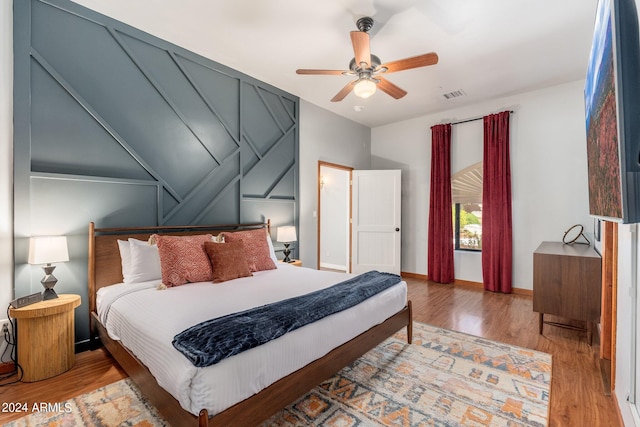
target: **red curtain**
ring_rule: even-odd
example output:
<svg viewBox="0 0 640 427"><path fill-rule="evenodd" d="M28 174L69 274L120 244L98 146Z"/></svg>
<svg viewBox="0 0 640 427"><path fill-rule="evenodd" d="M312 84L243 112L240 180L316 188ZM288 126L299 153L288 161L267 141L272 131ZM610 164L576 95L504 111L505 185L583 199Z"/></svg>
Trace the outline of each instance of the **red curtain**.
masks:
<svg viewBox="0 0 640 427"><path fill-rule="evenodd" d="M512 215L509 134L509 127L510 111L484 116L484 152L483 175L482 238L482 265L484 289L496 292L511 293L512 285Z"/></svg>
<svg viewBox="0 0 640 427"><path fill-rule="evenodd" d="M439 283L450 283L454 281L453 238L452 213L451 184L451 124L440 124L432 127L431 174L431 181L428 232L428 275L430 280Z"/></svg>

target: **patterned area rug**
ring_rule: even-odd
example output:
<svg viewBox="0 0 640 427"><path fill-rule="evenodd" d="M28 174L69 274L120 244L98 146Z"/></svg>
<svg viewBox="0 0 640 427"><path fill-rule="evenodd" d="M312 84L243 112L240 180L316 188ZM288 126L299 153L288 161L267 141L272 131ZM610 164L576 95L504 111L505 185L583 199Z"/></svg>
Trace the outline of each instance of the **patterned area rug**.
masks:
<svg viewBox="0 0 640 427"><path fill-rule="evenodd" d="M263 426L320 426L324 427L373 426L547 426L551 371L551 355L492 341L415 322L413 346L407 344L405 330L399 332L264 423ZM70 426L167 426L152 406L147 403L133 383L126 379L63 403L62 408L70 408L61 413L33 414L7 426Z"/></svg>
<svg viewBox="0 0 640 427"><path fill-rule="evenodd" d="M4 425L8 427L110 427L122 426L139 427L171 427L162 417L152 405L148 403L131 379L127 378L64 402L55 408L51 408L53 412L36 412Z"/></svg>
<svg viewBox="0 0 640 427"><path fill-rule="evenodd" d="M414 322L413 345L407 345L405 329L381 344L266 422L263 426L406 426L547 426L551 376L551 355L523 348L508 345L465 334Z"/></svg>

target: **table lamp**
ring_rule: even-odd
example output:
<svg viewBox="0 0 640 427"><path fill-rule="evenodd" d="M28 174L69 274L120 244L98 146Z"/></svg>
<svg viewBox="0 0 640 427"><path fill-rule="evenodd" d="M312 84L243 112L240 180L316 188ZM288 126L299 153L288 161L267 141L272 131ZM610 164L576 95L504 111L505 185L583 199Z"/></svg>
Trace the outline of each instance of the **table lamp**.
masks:
<svg viewBox="0 0 640 427"><path fill-rule="evenodd" d="M69 261L67 241L66 236L48 236L44 237L30 237L28 264L45 264L43 268L45 275L41 281L42 284L45 289L43 293L43 300L59 298L53 289L58 280L52 274L55 267L51 263L58 262L64 262Z"/></svg>
<svg viewBox="0 0 640 427"><path fill-rule="evenodd" d="M282 261L288 263L293 261L289 257L290 253L289 246L291 242L297 241L296 232L295 226L284 226L277 228L277 232L276 241L284 243L285 248L283 252L285 257Z"/></svg>

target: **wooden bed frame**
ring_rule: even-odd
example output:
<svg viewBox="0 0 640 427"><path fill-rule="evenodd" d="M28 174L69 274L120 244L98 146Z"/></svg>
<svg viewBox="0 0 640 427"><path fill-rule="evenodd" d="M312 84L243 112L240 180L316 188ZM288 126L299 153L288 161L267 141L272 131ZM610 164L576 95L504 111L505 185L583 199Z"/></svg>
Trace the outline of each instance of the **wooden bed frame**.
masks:
<svg viewBox="0 0 640 427"><path fill-rule="evenodd" d="M412 343L412 320L411 303L382 323L373 327L351 340L334 349L326 355L274 383L258 393L209 418L206 408L201 410L198 417L182 408L177 400L159 385L148 369L119 341L112 340L96 314L96 291L102 287L122 282L121 262L117 241L132 238L146 240L152 233L178 235L186 235L207 233L216 234L226 231L266 228L270 231L270 221L262 223L198 226L118 228L95 228L93 221L89 226L89 259L88 272L91 345L99 345L96 335L106 348L142 391L145 396L158 410L171 425L226 426L238 425L243 426L256 425L265 420L358 358L403 327L407 327L408 343Z"/></svg>

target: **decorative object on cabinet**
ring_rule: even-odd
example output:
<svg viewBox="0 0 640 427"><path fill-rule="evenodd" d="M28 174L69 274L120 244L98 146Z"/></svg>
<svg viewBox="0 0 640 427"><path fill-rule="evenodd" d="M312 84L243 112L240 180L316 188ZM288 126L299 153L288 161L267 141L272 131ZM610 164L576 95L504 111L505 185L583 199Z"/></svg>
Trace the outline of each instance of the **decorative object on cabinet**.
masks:
<svg viewBox="0 0 640 427"><path fill-rule="evenodd" d="M584 227L580 224L575 224L566 231L563 236L563 243L566 244L575 244L573 243L579 244L590 245L591 243L588 238L584 234ZM585 241L578 241L581 237Z"/></svg>
<svg viewBox="0 0 640 427"><path fill-rule="evenodd" d="M288 246L293 242L297 241L296 231L295 226L285 226L283 227L278 227L277 232L276 241L284 243L285 248L283 252L285 258L282 260L285 262L290 262L291 260L289 256L291 252Z"/></svg>
<svg viewBox="0 0 640 427"><path fill-rule="evenodd" d="M28 264L45 264L43 268L45 275L41 281L41 283L45 289L43 293L43 300L47 300L59 298L53 289L57 282L57 278L53 274L55 267L52 263L57 262L65 262L69 261L67 238L64 236L43 236L39 237L34 237L30 238Z"/></svg>

